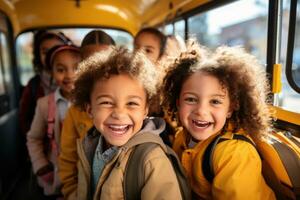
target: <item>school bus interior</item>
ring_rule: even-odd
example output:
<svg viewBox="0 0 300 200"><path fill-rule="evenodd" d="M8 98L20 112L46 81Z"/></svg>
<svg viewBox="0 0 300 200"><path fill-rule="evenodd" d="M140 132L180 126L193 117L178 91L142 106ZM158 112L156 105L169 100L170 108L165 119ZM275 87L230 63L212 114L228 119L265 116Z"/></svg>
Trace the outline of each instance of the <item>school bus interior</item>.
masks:
<svg viewBox="0 0 300 200"><path fill-rule="evenodd" d="M93 29L106 30L116 41L117 45L124 45L132 49L133 37L141 27L156 26L166 34L176 34L185 39L196 37L201 44L214 48L222 44L233 45L241 45L260 59L266 67L273 89L273 108L276 112L273 117L277 120L274 127L289 131L295 135L300 136L300 17L297 11L300 7L299 1L293 0L275 1L255 0L223 1L205 0L129 0L124 1L112 0L20 0L0 0L0 156L1 162L0 199L39 199L39 196L30 196L28 188L19 189L21 184L26 185L23 181L25 164L24 156L27 149L19 132L18 119L18 104L23 87L34 74L32 66L32 47L33 31L41 29L53 29L62 31L78 45L85 34Z"/></svg>

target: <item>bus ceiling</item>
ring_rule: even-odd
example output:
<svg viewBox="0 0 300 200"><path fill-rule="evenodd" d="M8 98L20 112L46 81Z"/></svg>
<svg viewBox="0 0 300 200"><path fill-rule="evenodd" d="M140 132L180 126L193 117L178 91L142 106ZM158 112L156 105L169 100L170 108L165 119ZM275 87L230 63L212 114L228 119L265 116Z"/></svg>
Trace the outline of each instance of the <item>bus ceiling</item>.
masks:
<svg viewBox="0 0 300 200"><path fill-rule="evenodd" d="M212 0L127 0L125 4L123 1L115 0L53 0L49 1L31 0L0 0L0 10L6 14L12 22L15 36L27 30L31 30L44 27L103 27L121 29L127 31L132 34L134 34L143 26L152 26L163 23L167 19L175 17L179 9L182 12L192 9L211 1Z"/></svg>

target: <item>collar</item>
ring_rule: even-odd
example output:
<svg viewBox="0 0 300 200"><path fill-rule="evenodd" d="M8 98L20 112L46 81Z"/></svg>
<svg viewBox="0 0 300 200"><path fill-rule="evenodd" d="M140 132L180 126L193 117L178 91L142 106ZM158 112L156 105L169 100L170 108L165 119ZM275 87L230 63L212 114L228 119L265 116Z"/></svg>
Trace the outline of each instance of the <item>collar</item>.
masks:
<svg viewBox="0 0 300 200"><path fill-rule="evenodd" d="M166 125L165 121L161 118L157 117L146 117L148 118L144 119L142 128L137 134L143 133L146 132L151 132L153 134L158 135L165 130Z"/></svg>
<svg viewBox="0 0 300 200"><path fill-rule="evenodd" d="M60 88L57 88L54 93L55 102L57 103L59 101L63 101L68 103L70 101L68 100L64 97L63 97L61 93Z"/></svg>
<svg viewBox="0 0 300 200"><path fill-rule="evenodd" d="M194 143L191 148L190 144L191 138L191 136L190 135L185 128L181 127L178 127L176 132L175 135L176 140L180 142L180 145L182 149L186 149L195 148L195 147L200 145L203 141L210 140L220 134L222 134L221 138L232 139L235 133L236 134L241 134L245 135L245 133L243 129L240 129L236 131L232 131L234 130L234 127L232 123L228 123L228 124L223 133L221 132L216 133L210 136L206 139L202 141L200 141L195 145Z"/></svg>

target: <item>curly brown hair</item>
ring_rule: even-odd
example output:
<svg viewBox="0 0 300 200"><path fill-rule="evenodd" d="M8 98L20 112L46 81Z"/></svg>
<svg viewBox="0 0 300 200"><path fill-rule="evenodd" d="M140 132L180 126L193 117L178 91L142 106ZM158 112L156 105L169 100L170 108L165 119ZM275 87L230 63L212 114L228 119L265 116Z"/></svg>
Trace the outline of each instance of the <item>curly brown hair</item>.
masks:
<svg viewBox="0 0 300 200"><path fill-rule="evenodd" d="M113 75L127 74L133 78L139 81L143 86L146 92L147 96L148 103L152 97L156 94L158 86L159 78L158 72L155 67L152 63L143 53L139 51L132 53L127 49L123 47L110 47L110 49L102 52L101 53L97 53L83 61L79 65L79 69L77 73L77 77L75 83L75 87L72 93L72 99L75 105L80 107L81 109L85 109L90 102L91 101L90 96L94 87L95 83L100 80L108 79Z"/></svg>
<svg viewBox="0 0 300 200"><path fill-rule="evenodd" d="M180 56L170 68L165 78L163 86L164 94L163 104L167 109L173 119L176 118L177 109L176 102L179 98L181 88L184 82L195 72L202 72L215 77L219 80L222 87L228 90L231 106L233 112L229 120L233 126L235 131L241 128L245 130L254 140L264 135L269 131L270 123L270 112L268 108L268 95L270 91L266 72L255 57L247 53L241 47L231 47L223 46L216 49L215 52L209 52L205 49L201 47L194 41L191 41L187 47L187 51L181 54Z"/></svg>

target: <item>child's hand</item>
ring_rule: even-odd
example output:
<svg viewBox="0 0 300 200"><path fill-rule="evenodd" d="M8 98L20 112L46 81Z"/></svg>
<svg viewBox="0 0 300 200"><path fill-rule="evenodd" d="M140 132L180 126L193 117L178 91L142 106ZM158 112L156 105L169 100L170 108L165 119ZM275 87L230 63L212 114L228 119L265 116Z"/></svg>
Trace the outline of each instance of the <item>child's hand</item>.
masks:
<svg viewBox="0 0 300 200"><path fill-rule="evenodd" d="M36 174L37 176L41 177L44 182L48 183L52 183L54 179L54 173L53 169L54 171L53 165L49 164L39 169Z"/></svg>
<svg viewBox="0 0 300 200"><path fill-rule="evenodd" d="M50 184L48 183L53 183L54 179L54 173L55 172L51 171L45 174L40 176L44 182Z"/></svg>

